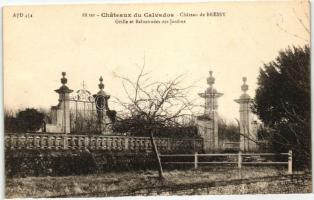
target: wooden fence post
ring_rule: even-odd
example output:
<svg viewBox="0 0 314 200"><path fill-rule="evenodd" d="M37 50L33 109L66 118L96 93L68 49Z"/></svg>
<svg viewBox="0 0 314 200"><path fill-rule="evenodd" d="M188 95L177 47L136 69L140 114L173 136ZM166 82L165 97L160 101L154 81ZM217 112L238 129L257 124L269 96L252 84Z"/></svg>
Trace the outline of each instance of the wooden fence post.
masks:
<svg viewBox="0 0 314 200"><path fill-rule="evenodd" d="M238 153L238 168L241 169L242 167L242 153L240 150Z"/></svg>
<svg viewBox="0 0 314 200"><path fill-rule="evenodd" d="M194 157L194 168L197 169L198 167L198 154L199 153L195 152Z"/></svg>
<svg viewBox="0 0 314 200"><path fill-rule="evenodd" d="M292 150L289 150L288 155L288 174L292 174Z"/></svg>

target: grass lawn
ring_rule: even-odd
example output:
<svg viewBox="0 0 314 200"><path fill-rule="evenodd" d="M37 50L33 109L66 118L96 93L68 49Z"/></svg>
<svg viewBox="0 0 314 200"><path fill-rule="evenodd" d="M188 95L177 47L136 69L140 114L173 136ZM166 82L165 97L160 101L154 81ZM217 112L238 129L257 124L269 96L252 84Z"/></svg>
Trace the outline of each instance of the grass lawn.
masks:
<svg viewBox="0 0 314 200"><path fill-rule="evenodd" d="M259 177L276 176L286 174L286 168L279 169L272 167L245 167L240 171L234 168L219 167L203 168L196 170L189 169L187 170L171 170L164 172L165 180L161 181L157 180L157 171L145 171L115 172L111 172L99 174L76 176L52 177L37 177L15 178L7 178L5 188L6 194L6 198L40 197L46 197L62 195L75 195L83 193L91 193L106 192L116 190L128 190L138 188L160 186L173 186L177 184L182 184L201 183L214 181L242 179ZM225 187L213 189L212 194L223 194L258 193L266 193L261 190L255 190L243 192L236 188L232 190ZM312 188L305 188L305 192L310 192ZM294 193L293 189L289 189L289 192ZM264 187L269 187L269 185L265 185ZM303 192L298 190L297 190L297 192Z"/></svg>

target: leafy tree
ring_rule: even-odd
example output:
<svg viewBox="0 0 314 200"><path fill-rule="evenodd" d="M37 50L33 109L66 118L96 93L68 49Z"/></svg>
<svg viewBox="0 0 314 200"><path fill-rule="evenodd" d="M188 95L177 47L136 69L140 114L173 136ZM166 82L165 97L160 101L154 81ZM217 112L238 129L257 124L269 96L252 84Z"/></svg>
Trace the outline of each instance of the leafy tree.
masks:
<svg viewBox="0 0 314 200"><path fill-rule="evenodd" d="M310 49L307 45L303 47L290 47L283 51L280 51L278 57L273 61L264 65L264 69L260 69L260 73L258 79L258 86L254 102L253 110L265 124L265 125L274 130L273 141L273 150L280 151L286 151L290 149L294 152L294 161L299 166L309 166L311 157L311 145L310 118L311 114L310 99Z"/></svg>
<svg viewBox="0 0 314 200"><path fill-rule="evenodd" d="M4 113L4 126L5 132L18 132L19 129L17 120L15 116L15 113L13 111L9 110L5 110Z"/></svg>
<svg viewBox="0 0 314 200"><path fill-rule="evenodd" d="M18 124L19 130L21 131L25 131L30 132L39 130L42 126L44 121L44 114L40 112L35 109L31 108L26 108L26 109L17 113L17 117L16 117Z"/></svg>

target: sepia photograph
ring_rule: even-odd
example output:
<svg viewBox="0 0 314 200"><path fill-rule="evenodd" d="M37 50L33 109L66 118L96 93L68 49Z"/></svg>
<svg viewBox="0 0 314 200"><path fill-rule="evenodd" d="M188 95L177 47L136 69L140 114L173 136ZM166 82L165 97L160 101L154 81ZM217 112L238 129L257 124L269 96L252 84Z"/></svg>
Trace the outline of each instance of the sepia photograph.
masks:
<svg viewBox="0 0 314 200"><path fill-rule="evenodd" d="M4 184L5 198L77 198L147 196L245 195L266 194L307 194L313 192L312 179L311 92L311 24L310 1L298 1L205 2L199 3L149 3L34 5L8 5L3 7L3 52Z"/></svg>

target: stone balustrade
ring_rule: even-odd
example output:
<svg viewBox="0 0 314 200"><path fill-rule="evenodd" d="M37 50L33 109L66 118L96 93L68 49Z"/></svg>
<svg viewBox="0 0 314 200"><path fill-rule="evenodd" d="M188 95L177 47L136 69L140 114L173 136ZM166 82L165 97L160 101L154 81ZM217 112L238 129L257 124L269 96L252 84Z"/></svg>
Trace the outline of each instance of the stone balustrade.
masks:
<svg viewBox="0 0 314 200"><path fill-rule="evenodd" d="M90 135L79 135L45 134L39 134L27 133L25 134L9 134L5 135L5 148L9 150L20 149L42 149L65 150L76 150L83 149L96 150L130 152L152 152L151 142L149 137L114 136ZM202 151L203 145L203 139L184 139L162 138L155 138L155 142L160 152L198 152Z"/></svg>

